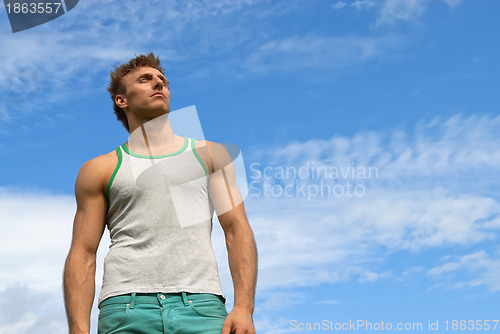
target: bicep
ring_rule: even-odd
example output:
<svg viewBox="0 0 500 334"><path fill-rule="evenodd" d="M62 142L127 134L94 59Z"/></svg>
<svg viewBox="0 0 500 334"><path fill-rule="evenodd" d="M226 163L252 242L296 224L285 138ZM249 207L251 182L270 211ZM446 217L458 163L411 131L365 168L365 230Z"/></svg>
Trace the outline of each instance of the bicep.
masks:
<svg viewBox="0 0 500 334"><path fill-rule="evenodd" d="M107 201L98 173L89 166L84 165L78 176L75 186L75 195L77 203L77 209L73 225L73 237L71 251L90 253L96 252L106 224Z"/></svg>
<svg viewBox="0 0 500 334"><path fill-rule="evenodd" d="M209 191L210 197L218 216L236 209L243 201L243 200L236 183L234 163L223 145L211 143L214 169L209 177Z"/></svg>

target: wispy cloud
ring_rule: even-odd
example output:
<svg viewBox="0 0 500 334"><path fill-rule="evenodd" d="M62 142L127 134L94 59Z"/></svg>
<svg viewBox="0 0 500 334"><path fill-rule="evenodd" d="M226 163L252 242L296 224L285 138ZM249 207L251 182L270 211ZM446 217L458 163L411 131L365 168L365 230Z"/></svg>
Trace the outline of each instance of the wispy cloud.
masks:
<svg viewBox="0 0 500 334"><path fill-rule="evenodd" d="M0 236L0 269L0 333L9 333L20 334L37 332L42 333L65 333L65 318L61 295L62 269L71 238L72 217L75 209L74 200L69 196L62 196L31 190L0 189L0 207L1 227L4 232Z"/></svg>
<svg viewBox="0 0 500 334"><path fill-rule="evenodd" d="M131 57L135 54L152 50L161 55L164 62L185 62L199 53L186 50L195 49L202 53L207 38L201 39L196 37L204 34L203 27L215 26L213 18L227 16L266 1L251 0L202 2L186 1L144 2L138 7L135 1L125 0L120 2L112 1L83 1L69 13L47 24L16 34L3 34L0 52L4 65L0 75L0 116L2 121L12 121L41 109L48 103L57 102L93 89L103 89L106 84L104 77L111 68L110 64L116 64ZM182 42L180 47L172 48L170 44ZM184 38L189 33L193 35L191 39ZM116 15L109 13L121 13Z"/></svg>
<svg viewBox="0 0 500 334"><path fill-rule="evenodd" d="M323 69L337 70L346 69L385 55L391 51L400 47L406 43L400 37L395 35L382 37L336 37L308 34L287 37L265 42L257 47L245 58L241 70L245 73L261 74L298 72L305 70L315 70L314 74Z"/></svg>
<svg viewBox="0 0 500 334"><path fill-rule="evenodd" d="M0 51L4 66L0 76L0 116L2 121L12 123L58 101L74 98L86 93L104 89L107 73L112 65L130 58L133 54L154 50L169 67L186 69L187 78L207 76L216 71L227 74L231 79L252 75L271 75L277 72L297 71L306 74L312 69L319 73L322 69L335 70L351 67L404 49L409 41L395 31L378 36L364 35L335 35L327 32L309 31L284 33L265 28L274 26L281 17L301 11L295 3L277 3L267 0L215 1L208 2L171 0L162 2L143 2L139 8L134 0L117 1L83 1L69 13L47 24L16 34L2 36L2 47ZM381 6L379 24L416 17L425 9L425 2L388 2ZM337 2L335 6L339 7L345 4L360 9L373 8L375 1L356 1L352 2ZM244 23L240 25L233 24L236 19Z"/></svg>
<svg viewBox="0 0 500 334"><path fill-rule="evenodd" d="M393 24L399 21L413 21L418 18L425 13L429 2L429 0L386 0L382 6L378 17L376 21L375 26L386 24Z"/></svg>
<svg viewBox="0 0 500 334"><path fill-rule="evenodd" d="M392 277L392 270L403 271L408 268L390 268L382 260L387 254L404 250L417 251L478 244L496 238L499 229L497 217L500 213L500 202L480 196L458 196L451 194L436 195L430 190L415 192L382 192L376 191L362 199L339 199L333 198L310 201L267 198L254 204L249 216L255 231L260 253L260 275L259 288L265 290L281 287L298 287L313 286L324 283L353 282L371 282Z"/></svg>
<svg viewBox="0 0 500 334"><path fill-rule="evenodd" d="M394 187L398 180L404 180L405 191L410 186L424 185L428 188L445 184L448 180L456 186L459 178L460 184L468 182L462 177L480 182L490 179L498 169L500 162L500 147L492 144L499 139L496 129L500 126L500 116L476 115L456 115L446 119L437 118L429 121L421 121L410 131L396 130L384 133L368 132L356 134L351 137L341 136L334 136L328 140L310 140L303 142L293 142L281 147L276 147L271 151L255 151L254 158L271 165L281 164L300 166L310 163L316 166L335 167L347 167L353 164L367 167L372 166L378 168L379 176L377 183L391 182ZM417 177L421 178L415 183Z"/></svg>
<svg viewBox="0 0 500 334"><path fill-rule="evenodd" d="M461 288L465 286L469 287L480 286L485 286L494 292L500 291L500 249L497 249L496 254L491 255L482 250L477 252L459 256L455 254L448 256L444 263L429 270L427 274L446 282L439 285L440 288ZM470 276L465 280L456 281L453 277L462 272L464 272Z"/></svg>
<svg viewBox="0 0 500 334"><path fill-rule="evenodd" d="M439 1L427 0L387 0L383 1L361 0L356 0L349 3L343 1L339 1L332 5L333 10L340 10L348 7L353 8L359 11L375 10L379 11L372 27L391 26L399 22L405 22L414 23L425 13L430 5ZM442 0L438 2L444 2L452 9L459 5L464 1L460 0Z"/></svg>
<svg viewBox="0 0 500 334"><path fill-rule="evenodd" d="M385 0L383 4L381 5L378 16L375 23L375 26L388 25L392 25L398 22L415 22L427 11L428 7L432 3L437 1L427 0ZM462 3L462 0L443 0L449 7L453 9Z"/></svg>
<svg viewBox="0 0 500 334"><path fill-rule="evenodd" d="M265 316L254 319L255 328L259 333L266 334L281 334L290 333L290 319L279 317L280 318Z"/></svg>
<svg viewBox="0 0 500 334"><path fill-rule="evenodd" d="M500 154L496 143L500 139L496 131L500 117L481 115L462 117L458 115L447 119L419 123L413 132L396 131L391 134L377 133L364 133L348 137L334 137L329 140L314 140L292 143L271 149L256 149L252 161L259 163L250 173L249 216L255 229L261 252L266 255L261 260L262 289L271 289L278 280L281 286L301 286L354 280L367 282L391 278L391 268L386 268L381 261L385 254L405 250L415 252L456 246L477 245L497 238L500 227L500 205L495 178L499 171ZM329 181L327 176L314 178L311 165L329 170L352 166L354 161L357 166L376 166L379 172L379 178L365 179L348 176L347 180L363 186L366 191L362 196L349 195L345 192L338 196L326 192L332 185L345 186L346 179L341 176ZM309 167L309 174L303 178L292 173ZM276 174L287 170L291 176ZM296 191L303 184L303 193ZM398 268L403 272L409 268Z"/></svg>
<svg viewBox="0 0 500 334"><path fill-rule="evenodd" d="M0 333L11 334L50 333L58 334L67 333L62 302L62 296L60 292L50 291L42 291L31 289L27 284L18 284L7 287L0 291Z"/></svg>
<svg viewBox="0 0 500 334"><path fill-rule="evenodd" d="M345 8L348 7L354 8L360 11L363 10L367 10L377 6L377 2L376 2L372 0L356 0L349 3L344 1L339 1L331 5L331 7L335 10L340 10Z"/></svg>
<svg viewBox="0 0 500 334"><path fill-rule="evenodd" d="M65 256L71 240L72 217L75 209L74 200L71 196L61 196L32 192L1 189L0 194L0 215L2 219L2 228L4 232L0 237L1 244L0 253L0 263L2 268L10 268L0 273L0 286L4 287L19 283L20 278L32 288L41 289L51 289L60 287L60 279ZM36 260L32 259L36 253Z"/></svg>
<svg viewBox="0 0 500 334"><path fill-rule="evenodd" d="M346 7L347 5L347 3L343 1L339 1L331 5L334 10L339 10Z"/></svg>
<svg viewBox="0 0 500 334"><path fill-rule="evenodd" d="M22 189L0 188L0 226L4 232L0 236L0 288L0 333L18 334L39 333L67 333L62 293L62 276L64 264L71 240L73 219L76 207L73 196L53 194L35 189ZM102 277L102 262L109 243L109 237L105 236L100 246L98 256L99 265L96 275L96 283L99 290ZM93 326L95 327L97 310L94 304Z"/></svg>
<svg viewBox="0 0 500 334"><path fill-rule="evenodd" d="M357 9L358 10L366 10L376 6L376 2L371 0L355 0L349 5L352 7Z"/></svg>

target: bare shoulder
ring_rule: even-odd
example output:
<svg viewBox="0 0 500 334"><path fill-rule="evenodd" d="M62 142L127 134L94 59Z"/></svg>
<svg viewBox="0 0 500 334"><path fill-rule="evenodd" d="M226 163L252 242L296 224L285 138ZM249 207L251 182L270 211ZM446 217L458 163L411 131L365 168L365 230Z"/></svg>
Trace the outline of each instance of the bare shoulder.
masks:
<svg viewBox="0 0 500 334"><path fill-rule="evenodd" d="M231 163L232 161L231 155L228 151L227 146L233 146L233 145L217 143L212 141L205 140L195 141L195 147L197 151L205 162L206 158L208 161L212 160L215 170L225 167Z"/></svg>
<svg viewBox="0 0 500 334"><path fill-rule="evenodd" d="M195 143L195 148L198 149L206 148L207 147L207 143L213 144L212 143L214 142L210 142L206 140L196 140Z"/></svg>
<svg viewBox="0 0 500 334"><path fill-rule="evenodd" d="M92 159L84 163L80 171L80 173L86 174L90 174L92 176L96 176L103 173L105 173L111 168L112 170L118 161L118 155L115 150L106 154L102 155Z"/></svg>
<svg viewBox="0 0 500 334"><path fill-rule="evenodd" d="M212 141L206 140L196 140L195 142L195 146L197 149L200 148L207 147L209 144L211 149L212 149L216 146L223 146L223 145Z"/></svg>
<svg viewBox="0 0 500 334"><path fill-rule="evenodd" d="M81 168L76 181L76 188L81 188L94 191L100 191L105 190L105 186L109 180L118 162L118 155L116 151L113 151L106 154L101 155L84 163Z"/></svg>
<svg viewBox="0 0 500 334"><path fill-rule="evenodd" d="M207 149L209 148L212 154L228 154L228 152L226 148L227 144L222 144L211 141L205 140L195 141L195 146L197 150L200 149Z"/></svg>

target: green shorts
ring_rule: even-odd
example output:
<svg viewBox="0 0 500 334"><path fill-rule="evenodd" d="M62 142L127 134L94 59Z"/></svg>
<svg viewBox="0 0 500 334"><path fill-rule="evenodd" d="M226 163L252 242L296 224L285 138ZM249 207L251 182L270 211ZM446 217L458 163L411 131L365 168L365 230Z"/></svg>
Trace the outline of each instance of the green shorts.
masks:
<svg viewBox="0 0 500 334"><path fill-rule="evenodd" d="M151 334L179 333L184 334L220 334L227 312L224 302L223 297L211 294L192 294L184 292L180 293L168 293L136 294L122 295L108 298L99 304L98 334L114 334L118 333Z"/></svg>

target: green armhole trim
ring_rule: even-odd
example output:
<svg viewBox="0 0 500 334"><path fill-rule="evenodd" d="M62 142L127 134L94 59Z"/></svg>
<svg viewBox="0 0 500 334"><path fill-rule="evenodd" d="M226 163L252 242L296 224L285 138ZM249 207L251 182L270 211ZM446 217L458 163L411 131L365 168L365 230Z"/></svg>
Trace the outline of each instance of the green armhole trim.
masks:
<svg viewBox="0 0 500 334"><path fill-rule="evenodd" d="M194 154L202 166L205 172L207 179L208 177L208 172L206 167L202 160L198 154L196 149L195 146L195 139L192 139L191 143L191 147Z"/></svg>
<svg viewBox="0 0 500 334"><path fill-rule="evenodd" d="M121 146L121 148L128 154L134 157L141 158L154 159L158 159L162 158L179 154L186 150L188 146L188 137L184 137L184 145L181 149L176 152L158 156L154 156L142 155L131 152L124 142Z"/></svg>
<svg viewBox="0 0 500 334"><path fill-rule="evenodd" d="M106 194L107 194L108 203L109 205L110 197L110 189L113 181L122 163L122 154L120 149L119 146L116 150L118 157L118 162L110 179L108 183Z"/></svg>

